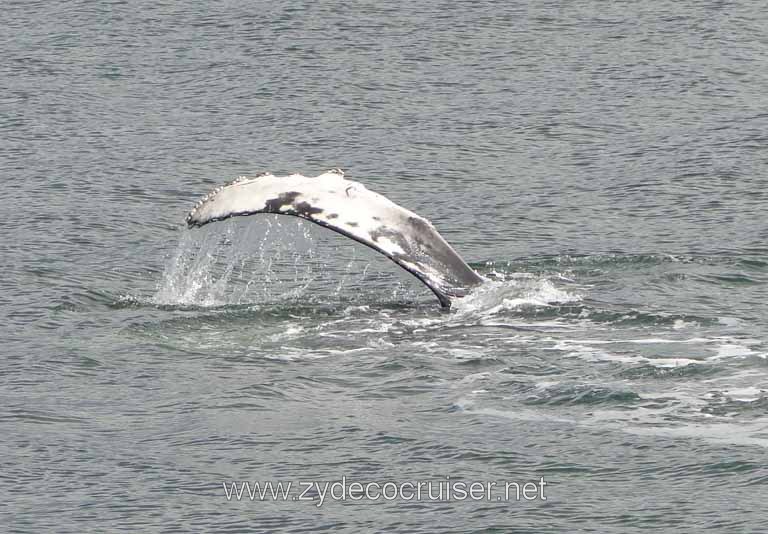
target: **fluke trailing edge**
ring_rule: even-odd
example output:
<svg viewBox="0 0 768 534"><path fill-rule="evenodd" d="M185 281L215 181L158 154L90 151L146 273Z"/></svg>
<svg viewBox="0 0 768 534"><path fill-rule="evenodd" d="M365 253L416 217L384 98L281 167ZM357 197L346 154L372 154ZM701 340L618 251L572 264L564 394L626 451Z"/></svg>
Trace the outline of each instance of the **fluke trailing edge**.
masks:
<svg viewBox="0 0 768 534"><path fill-rule="evenodd" d="M307 177L297 174L281 177L267 173L252 178L241 177L212 191L202 199L188 215L186 221L189 227L197 227L232 217L266 213L297 216L351 238L383 254L419 279L434 292L443 307L450 307L452 298L464 296L470 289L482 283L484 279L470 268L466 263L442 237L429 221L404 208L357 182L345 179L342 171L334 169L315 177Z"/></svg>

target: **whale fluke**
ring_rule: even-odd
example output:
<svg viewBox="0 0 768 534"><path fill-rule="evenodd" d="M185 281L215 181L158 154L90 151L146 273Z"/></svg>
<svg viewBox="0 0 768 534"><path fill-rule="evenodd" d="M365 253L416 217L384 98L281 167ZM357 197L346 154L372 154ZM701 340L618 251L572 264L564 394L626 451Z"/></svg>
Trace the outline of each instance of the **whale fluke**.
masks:
<svg viewBox="0 0 768 534"><path fill-rule="evenodd" d="M342 171L334 169L314 177L307 177L297 174L281 177L266 173L251 178L241 177L212 191L197 203L185 220L190 228L237 216L270 213L300 217L353 239L383 254L420 280L434 292L443 307L450 307L452 298L464 296L469 290L483 281L441 236L429 221L370 190L360 183L345 179Z"/></svg>

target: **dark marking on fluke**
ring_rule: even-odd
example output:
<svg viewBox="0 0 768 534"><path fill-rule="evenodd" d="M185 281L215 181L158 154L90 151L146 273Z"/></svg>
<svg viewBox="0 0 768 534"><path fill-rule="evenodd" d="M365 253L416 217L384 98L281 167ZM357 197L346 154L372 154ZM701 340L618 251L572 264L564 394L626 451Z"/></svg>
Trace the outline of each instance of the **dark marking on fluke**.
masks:
<svg viewBox="0 0 768 534"><path fill-rule="evenodd" d="M408 244L401 232L385 226L381 226L370 233L371 239L377 243L381 238L385 238L396 244L400 248L405 250L408 246Z"/></svg>
<svg viewBox="0 0 768 534"><path fill-rule="evenodd" d="M279 213L282 207L293 203L297 197L301 196L301 193L296 191L291 191L289 192L281 193L277 198L273 198L266 201L264 211L271 213Z"/></svg>
<svg viewBox="0 0 768 534"><path fill-rule="evenodd" d="M298 215L307 218L311 218L312 215L323 213L324 209L314 207L307 202L305 201L294 205L294 209Z"/></svg>

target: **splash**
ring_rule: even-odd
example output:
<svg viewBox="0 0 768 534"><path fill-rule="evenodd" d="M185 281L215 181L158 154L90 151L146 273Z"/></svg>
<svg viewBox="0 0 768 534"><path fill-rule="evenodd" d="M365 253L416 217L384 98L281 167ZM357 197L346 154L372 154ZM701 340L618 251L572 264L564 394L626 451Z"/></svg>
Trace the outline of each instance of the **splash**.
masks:
<svg viewBox="0 0 768 534"><path fill-rule="evenodd" d="M494 272L495 280L490 280L466 297L455 302L454 306L458 315L472 314L493 315L508 311L516 311L534 308L550 307L559 304L577 302L583 298L577 293L569 291L557 286L551 277L524 273L498 273Z"/></svg>
<svg viewBox="0 0 768 534"><path fill-rule="evenodd" d="M315 278L318 271L315 264L313 236L299 220L288 226L274 218L266 218L265 223L257 226L230 222L225 224L223 233L219 230L198 232L184 231L175 252L167 264L153 300L156 305L202 306L206 307L244 304L269 301L277 297L287 299L298 296ZM287 232L291 233L291 239L282 239ZM291 246L283 245L287 240Z"/></svg>
<svg viewBox="0 0 768 534"><path fill-rule="evenodd" d="M258 225L246 220L233 219L219 225L183 232L175 251L168 261L151 303L157 305L191 307L209 307L306 303L313 304L386 303L411 301L426 292L408 275L362 246L314 227L297 218L288 218L275 215L260 215Z"/></svg>

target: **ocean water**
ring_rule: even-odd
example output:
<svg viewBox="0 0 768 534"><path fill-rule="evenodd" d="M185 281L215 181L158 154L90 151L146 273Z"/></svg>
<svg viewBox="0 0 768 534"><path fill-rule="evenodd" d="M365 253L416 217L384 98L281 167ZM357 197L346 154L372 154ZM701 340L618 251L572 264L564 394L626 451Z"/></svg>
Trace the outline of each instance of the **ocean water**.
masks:
<svg viewBox="0 0 768 534"><path fill-rule="evenodd" d="M452 2L416 2L3 2L0 36L0 259L0 532L611 532L768 532L768 217L768 12L758 2ZM183 217L201 195L236 176L260 172L316 174L332 166L428 219L489 283L445 312L430 292L380 255L304 221L272 216L242 218L187 231ZM326 489L354 484L394 484L379 498L332 498ZM288 500L231 494L245 483L293 484ZM502 493L507 484L542 483L531 500ZM462 498L457 484L480 483L491 498ZM428 483L435 498L409 490Z"/></svg>

